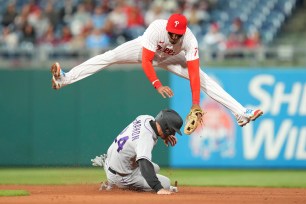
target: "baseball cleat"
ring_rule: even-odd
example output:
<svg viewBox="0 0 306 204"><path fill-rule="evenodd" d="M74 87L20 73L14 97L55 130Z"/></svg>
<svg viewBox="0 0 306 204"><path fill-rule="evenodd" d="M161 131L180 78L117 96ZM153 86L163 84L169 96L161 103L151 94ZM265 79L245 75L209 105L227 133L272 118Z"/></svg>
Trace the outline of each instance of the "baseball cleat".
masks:
<svg viewBox="0 0 306 204"><path fill-rule="evenodd" d="M252 121L254 121L263 114L263 111L259 109L254 110L250 109L246 109L246 110L244 114L245 117Z"/></svg>
<svg viewBox="0 0 306 204"><path fill-rule="evenodd" d="M60 89L61 87L60 81L59 83L55 78L55 76L52 76L52 81L51 79L52 83L52 88L56 90Z"/></svg>
<svg viewBox="0 0 306 204"><path fill-rule="evenodd" d="M97 166L104 167L106 158L107 158L107 154L102 154L104 155L97 156L93 159L91 159L92 164L93 166Z"/></svg>
<svg viewBox="0 0 306 204"><path fill-rule="evenodd" d="M59 79L61 75L61 73L62 71L60 66L58 62L54 63L51 67L50 70L52 74L55 79Z"/></svg>
<svg viewBox="0 0 306 204"><path fill-rule="evenodd" d="M60 80L61 76L65 76L65 74L62 70L59 63L58 62L54 63L51 67L50 70L52 74L52 88L57 90L61 88L62 87L62 83L61 85Z"/></svg>
<svg viewBox="0 0 306 204"><path fill-rule="evenodd" d="M242 116L238 119L237 120L238 125L242 127L249 123L250 121L251 120L243 116Z"/></svg>
<svg viewBox="0 0 306 204"><path fill-rule="evenodd" d="M249 123L250 121L254 121L263 114L263 113L264 112L259 109L254 110L250 109L246 109L246 110L244 114L240 116L236 116L237 121L238 125L242 127Z"/></svg>

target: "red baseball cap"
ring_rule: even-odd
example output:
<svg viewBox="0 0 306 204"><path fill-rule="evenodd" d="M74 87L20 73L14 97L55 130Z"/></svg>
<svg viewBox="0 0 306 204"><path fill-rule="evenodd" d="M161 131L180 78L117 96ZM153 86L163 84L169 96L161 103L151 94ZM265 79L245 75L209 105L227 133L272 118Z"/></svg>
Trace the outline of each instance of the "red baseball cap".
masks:
<svg viewBox="0 0 306 204"><path fill-rule="evenodd" d="M169 17L166 28L167 31L175 34L182 35L186 32L187 26L187 20L185 16L181 14L173 14Z"/></svg>

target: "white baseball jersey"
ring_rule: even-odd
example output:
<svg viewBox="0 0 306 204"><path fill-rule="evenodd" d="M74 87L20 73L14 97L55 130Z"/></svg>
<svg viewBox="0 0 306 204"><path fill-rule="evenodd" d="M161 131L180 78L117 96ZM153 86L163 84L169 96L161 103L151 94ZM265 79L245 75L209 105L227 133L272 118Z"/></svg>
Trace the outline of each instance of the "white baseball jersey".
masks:
<svg viewBox="0 0 306 204"><path fill-rule="evenodd" d="M168 35L168 31L166 30L167 20L156 20L151 23L144 33L142 37L142 46L149 50L155 52L155 56L154 60L159 62L171 56L179 54L182 50L184 53L187 61L191 61L199 58L198 49L198 44L197 40L189 28L187 28L186 32L179 41L179 42L174 45L170 43Z"/></svg>
<svg viewBox="0 0 306 204"><path fill-rule="evenodd" d="M107 154L109 165L109 167L118 172L124 174L131 174L138 166L136 162L138 160L144 158L151 161L152 155L152 151L154 146L157 142L157 136L148 121L155 120L152 116L146 115L139 116L120 133L109 148Z"/></svg>
<svg viewBox="0 0 306 204"><path fill-rule="evenodd" d="M108 67L114 64L133 64L137 63L140 64L142 59L142 49L143 47L156 53L153 63L154 66L160 67L177 75L184 78L189 79L189 74L186 68L186 61L193 60L199 58L198 47L198 43L195 37L189 28L187 28L186 32L177 44L173 45L169 42L168 35L166 28L167 20L156 20L150 24L143 35L133 40L127 42L113 49L89 59L81 64L76 66L59 79L61 86L65 86L76 82ZM200 68L200 81L201 89L212 98L226 107L236 116L243 115L246 109L205 73Z"/></svg>

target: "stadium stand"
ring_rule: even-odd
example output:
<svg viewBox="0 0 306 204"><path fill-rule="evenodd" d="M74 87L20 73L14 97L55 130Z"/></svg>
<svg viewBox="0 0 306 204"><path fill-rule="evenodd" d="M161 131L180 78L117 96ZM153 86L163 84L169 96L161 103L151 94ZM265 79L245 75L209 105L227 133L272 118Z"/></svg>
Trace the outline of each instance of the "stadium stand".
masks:
<svg viewBox="0 0 306 204"><path fill-rule="evenodd" d="M53 60L57 58L74 59L87 58L138 36L142 34L148 24L158 18L167 18L171 13L178 12L185 14L189 20L189 26L197 37L201 48L205 50L206 61L215 58L219 59L249 56L250 53L266 58L275 55L269 53L269 49L275 42L279 42L277 38L299 4L304 4L303 0L201 0L185 0L173 1L157 0L153 1L147 0L142 1L138 0L67 0L63 1L49 0L0 0L0 58L5 59L47 60Z"/></svg>

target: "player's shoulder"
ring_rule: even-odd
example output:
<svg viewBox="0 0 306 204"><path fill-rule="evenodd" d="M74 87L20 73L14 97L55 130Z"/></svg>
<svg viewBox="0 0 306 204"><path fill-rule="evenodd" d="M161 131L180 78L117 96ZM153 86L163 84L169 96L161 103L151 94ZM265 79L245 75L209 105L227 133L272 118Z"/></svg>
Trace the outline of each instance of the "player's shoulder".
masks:
<svg viewBox="0 0 306 204"><path fill-rule="evenodd" d="M191 39L195 39L196 41L196 38L194 34L191 30L191 29L187 27L185 34L185 38L186 37L190 39L191 37Z"/></svg>
<svg viewBox="0 0 306 204"><path fill-rule="evenodd" d="M133 123L135 125L139 126L140 129L142 133L151 135L149 134L152 133L153 135L153 130L151 126L150 121L155 120L156 119L152 116L150 115L141 115L137 117Z"/></svg>
<svg viewBox="0 0 306 204"><path fill-rule="evenodd" d="M198 43L198 41L192 31L188 28L187 29L185 33L183 42L183 46L188 47L191 45L197 45Z"/></svg>
<svg viewBox="0 0 306 204"><path fill-rule="evenodd" d="M150 115L140 115L134 120L142 121L142 123L149 122L147 121L154 120L154 117Z"/></svg>
<svg viewBox="0 0 306 204"><path fill-rule="evenodd" d="M160 29L161 27L165 27L167 23L167 20L163 19L157 19L155 20L151 23L150 23L149 27L156 27Z"/></svg>

